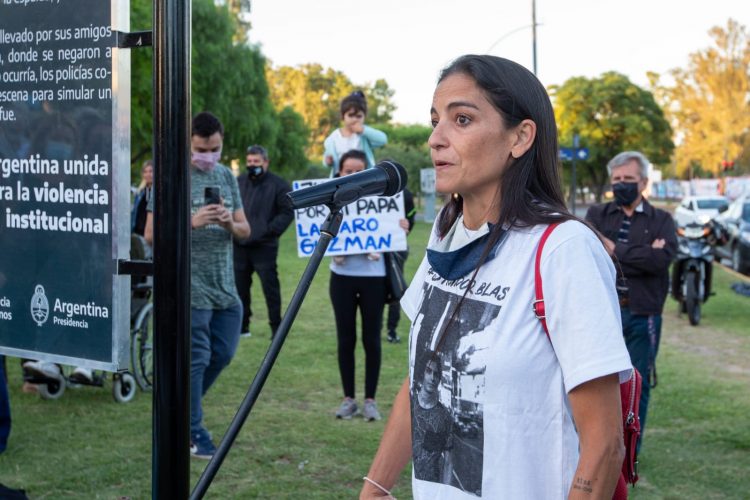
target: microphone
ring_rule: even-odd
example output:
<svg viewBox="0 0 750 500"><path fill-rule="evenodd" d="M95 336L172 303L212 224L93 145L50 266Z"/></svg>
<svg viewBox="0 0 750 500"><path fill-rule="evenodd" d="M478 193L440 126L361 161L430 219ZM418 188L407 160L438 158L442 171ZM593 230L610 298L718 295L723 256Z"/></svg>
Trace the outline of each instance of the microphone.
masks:
<svg viewBox="0 0 750 500"><path fill-rule="evenodd" d="M391 196L403 190L407 182L407 173L403 166L395 162L387 160L379 163L372 168L353 174L337 178L309 187L291 192L286 195L295 209L300 209L323 204L334 204L341 207L367 196Z"/></svg>

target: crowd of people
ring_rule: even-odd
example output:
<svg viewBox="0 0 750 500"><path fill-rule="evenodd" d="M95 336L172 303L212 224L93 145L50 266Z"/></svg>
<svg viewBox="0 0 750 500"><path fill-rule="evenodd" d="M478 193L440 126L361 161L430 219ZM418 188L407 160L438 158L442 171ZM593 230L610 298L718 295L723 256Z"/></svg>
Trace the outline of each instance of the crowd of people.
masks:
<svg viewBox="0 0 750 500"><path fill-rule="evenodd" d="M668 289L668 269L677 247L672 217L645 200L648 159L636 150L620 153L607 164L615 200L589 209L583 221L567 210L561 188L555 118L548 93L533 74L514 62L497 57L467 55L453 61L439 76L430 112L433 129L428 142L436 174L436 191L449 194L432 230L424 257L400 304L411 322L408 371L393 403L382 439L360 493L360 498L388 497L406 463L413 462L412 489L415 498L610 498L618 483L624 455L619 387L637 369L643 376L639 418L645 427L651 387L655 385L662 312ZM240 178L220 163L225 129L217 116L204 111L193 118L191 137L191 343L190 406L191 454L210 459L217 449L204 423L202 399L232 359L242 336L250 337L252 275L257 272L265 298L272 338L281 322L281 296L277 264L280 238L295 216L287 197L290 183L270 171L271 160L263 145L249 146ZM329 290L334 317L343 400L332 416L345 420L361 414L368 421L382 419L376 400L382 353L381 334L386 306L384 258L379 252L336 256L331 259ZM364 124L368 101L358 90L341 101L341 126L326 139L323 161L334 177L350 175L375 165L375 149L388 142L385 133ZM131 229L151 244L154 232L153 163L144 162L133 208ZM545 229L554 224L538 263L544 287L546 335L539 317L533 312L535 253ZM365 356L364 399L361 408L356 398L355 375L356 317L360 315ZM0 453L5 448L10 425L3 370L0 365ZM405 191L405 215L399 225L408 234L414 225L414 199ZM387 339L397 344L398 304L387 312Z"/></svg>
<svg viewBox="0 0 750 500"><path fill-rule="evenodd" d="M191 453L198 458L210 458L217 451L212 435L204 425L202 399L234 356L241 337L251 337L252 299L250 294L253 273L260 277L272 339L281 323L281 293L277 263L280 238L295 217L286 194L292 191L288 181L270 171L271 162L266 148L258 144L247 147L244 172L236 179L228 168L220 163L225 130L219 118L209 112L201 112L193 118L191 137L191 348ZM338 357L345 401L334 416L346 419L361 413L368 421L381 419L374 399L380 370L380 333L385 303L385 272L380 254L333 257L331 265L331 297L338 341ZM357 90L341 102L342 127L334 131L326 141L325 161L334 176L346 175L374 166L373 148L386 144L386 134L363 124L368 107L364 95ZM154 165L148 160L141 169L142 182L136 194L132 214L133 232L144 236L149 245L153 242L154 202L151 192ZM356 314L359 307L365 326L362 337L367 357L364 406L361 412L354 400L354 348L356 341ZM395 333L398 309L389 314L392 329L389 339L399 339ZM402 227L407 232L413 223L413 202L410 198L411 219L403 218ZM216 198L208 199L208 191L217 188Z"/></svg>

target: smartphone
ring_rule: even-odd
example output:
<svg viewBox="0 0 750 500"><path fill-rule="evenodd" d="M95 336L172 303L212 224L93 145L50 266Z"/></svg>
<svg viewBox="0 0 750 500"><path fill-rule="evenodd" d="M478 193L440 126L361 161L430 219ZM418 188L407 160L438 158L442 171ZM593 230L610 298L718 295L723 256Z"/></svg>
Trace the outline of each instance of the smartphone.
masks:
<svg viewBox="0 0 750 500"><path fill-rule="evenodd" d="M204 201L205 205L216 204L221 204L220 187L216 186L210 186L205 188L204 193Z"/></svg>

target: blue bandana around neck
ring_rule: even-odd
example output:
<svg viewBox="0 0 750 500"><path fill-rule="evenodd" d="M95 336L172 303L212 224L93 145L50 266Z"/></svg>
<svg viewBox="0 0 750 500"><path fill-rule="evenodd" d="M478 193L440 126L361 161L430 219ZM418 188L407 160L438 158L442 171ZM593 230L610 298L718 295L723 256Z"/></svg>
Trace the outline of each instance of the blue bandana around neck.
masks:
<svg viewBox="0 0 750 500"><path fill-rule="evenodd" d="M448 280L455 280L465 276L476 268L486 245L491 237L494 225L488 222L489 232L469 242L463 246L453 251L443 251L429 247L426 251L428 262L441 278ZM496 256L501 245L507 236L508 231L503 229L497 241L489 251L485 263L492 261ZM463 224L462 219L458 218L452 229L448 233L447 237L451 236L457 224Z"/></svg>

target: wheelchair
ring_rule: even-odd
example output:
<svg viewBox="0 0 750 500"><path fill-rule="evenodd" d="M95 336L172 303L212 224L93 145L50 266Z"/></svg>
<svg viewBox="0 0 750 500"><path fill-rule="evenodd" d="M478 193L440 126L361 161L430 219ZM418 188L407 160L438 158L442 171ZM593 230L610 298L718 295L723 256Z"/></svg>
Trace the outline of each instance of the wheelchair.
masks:
<svg viewBox="0 0 750 500"><path fill-rule="evenodd" d="M137 384L140 389L147 392L152 389L154 380L153 361L153 330L152 326L153 306L151 299L153 280L153 276L133 276L131 280L131 322L130 341L131 367ZM144 238L134 233L131 237L131 260L148 260L152 259L151 250Z"/></svg>
<svg viewBox="0 0 750 500"><path fill-rule="evenodd" d="M133 399L138 388L145 392L151 391L153 384L153 335L152 325L153 305L151 301L153 281L151 276L132 276L131 281L130 355L131 359L131 366L129 371L112 373L112 391L115 402L126 403ZM69 369L59 368L59 372L46 374L39 373L33 374L24 373L24 381L35 384L41 399L59 399L64 394L66 387L83 386L104 387L107 372L93 371L90 381L72 377ZM136 234L131 234L131 260L146 260L151 258L150 248L143 238Z"/></svg>

